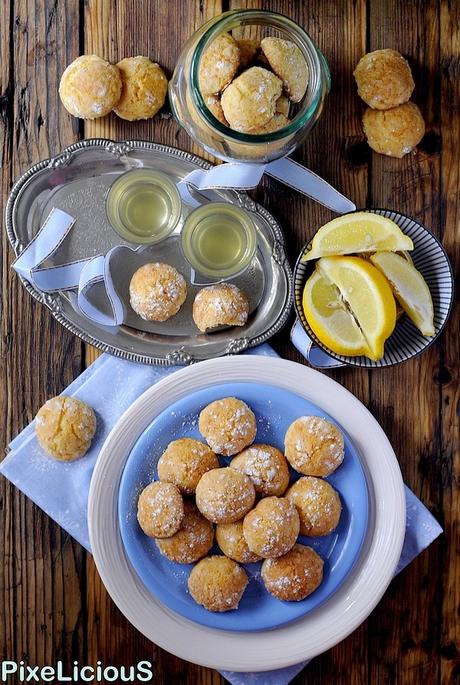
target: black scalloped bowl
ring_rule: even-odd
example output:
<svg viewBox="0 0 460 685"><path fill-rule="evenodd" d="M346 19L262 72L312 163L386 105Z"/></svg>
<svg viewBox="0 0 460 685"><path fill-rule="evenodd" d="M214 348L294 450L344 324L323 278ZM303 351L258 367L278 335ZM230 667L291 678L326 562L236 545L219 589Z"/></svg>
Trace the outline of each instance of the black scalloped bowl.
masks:
<svg viewBox="0 0 460 685"><path fill-rule="evenodd" d="M302 299L305 283L314 268L314 262L300 262L306 248L302 250L297 260L294 271L294 302L297 316L305 331L315 344L334 359L346 365L368 368L380 368L394 365L408 360L421 354L438 338L446 323L452 307L454 291L453 272L447 255L437 238L427 229L415 220L392 210L380 209L371 209L366 211L381 215L394 221L404 233L410 236L414 244L414 249L410 254L415 267L420 271L427 283L433 299L435 335L429 338L422 335L405 314L397 323L394 331L385 344L385 353L383 358L377 361L371 360L364 356L355 357L339 355L328 349L317 337L310 327L305 316L302 305Z"/></svg>

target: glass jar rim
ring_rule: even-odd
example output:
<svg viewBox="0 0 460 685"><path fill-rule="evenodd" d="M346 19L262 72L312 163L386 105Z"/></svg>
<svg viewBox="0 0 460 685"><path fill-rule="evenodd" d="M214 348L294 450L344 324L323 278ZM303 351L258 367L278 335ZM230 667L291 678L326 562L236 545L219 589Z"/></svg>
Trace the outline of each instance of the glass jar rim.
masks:
<svg viewBox="0 0 460 685"><path fill-rule="evenodd" d="M268 10L258 9L243 9L241 10L232 10L221 15L213 22L200 38L192 55L191 64L191 96L200 113L212 127L227 137L240 143L253 144L272 142L280 140L295 133L305 125L315 112L321 99L322 91L322 85L321 76L324 68L326 72L326 77L330 78L328 66L324 57L307 32L296 22L282 14ZM212 113L207 106L199 88L199 67L202 56L205 50L214 38L221 33L236 27L229 26L240 17L247 19L262 19L273 18L275 22L282 22L288 26L301 41L301 50L304 56L308 55L314 64L314 70L315 82L310 102L304 104L304 111L300 111L288 125L270 133L258 134L250 134L237 131L221 123ZM311 68L309 78L312 78Z"/></svg>

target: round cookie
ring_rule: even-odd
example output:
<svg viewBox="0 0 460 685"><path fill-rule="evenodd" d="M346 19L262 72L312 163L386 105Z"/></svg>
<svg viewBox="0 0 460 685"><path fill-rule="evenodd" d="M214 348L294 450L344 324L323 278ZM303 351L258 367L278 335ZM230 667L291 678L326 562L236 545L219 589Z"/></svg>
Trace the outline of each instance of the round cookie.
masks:
<svg viewBox="0 0 460 685"><path fill-rule="evenodd" d="M354 71L354 75L358 89L358 94L372 109L383 110L395 107L408 101L414 89L414 83L410 67L408 63L399 52L391 49L382 49L365 54L358 63Z"/></svg>
<svg viewBox="0 0 460 685"><path fill-rule="evenodd" d="M300 518L300 534L315 537L328 535L336 528L339 522L342 508L338 492L325 480L309 476L304 476L295 482L286 493L286 497L292 501L296 507Z"/></svg>
<svg viewBox="0 0 460 685"><path fill-rule="evenodd" d="M209 329L219 326L242 326L246 323L249 313L249 302L244 292L235 285L230 283L221 283L208 286L201 289L196 296L193 305L193 318L200 331L204 332Z"/></svg>
<svg viewBox="0 0 460 685"><path fill-rule="evenodd" d="M196 602L208 610L215 612L222 612L237 609L242 596L248 583L248 579L244 570L234 561L224 556L208 556L196 564L190 574L188 581L188 587L191 595Z"/></svg>
<svg viewBox="0 0 460 685"><path fill-rule="evenodd" d="M308 84L308 67L305 59L300 49L291 41L274 37L266 37L261 42L261 48L270 66L275 74L282 80L284 88L288 94L291 101L297 103L304 97Z"/></svg>
<svg viewBox="0 0 460 685"><path fill-rule="evenodd" d="M276 112L272 118L268 123L263 126L252 129L247 134L254 135L261 135L273 132L285 127L291 122L283 113Z"/></svg>
<svg viewBox="0 0 460 685"><path fill-rule="evenodd" d="M217 119L224 125L228 126L228 123L225 118L221 105L220 97L214 94L204 95L204 100L207 107L214 116Z"/></svg>
<svg viewBox="0 0 460 685"><path fill-rule="evenodd" d="M268 592L278 599L285 601L300 601L304 599L317 589L322 582L323 574L323 561L315 551L311 548L297 543L286 555L275 559L266 559L262 564L261 575Z"/></svg>
<svg viewBox="0 0 460 685"><path fill-rule="evenodd" d="M273 495L278 496L283 495L289 484L289 480L290 476L287 462L283 454L276 448L272 446L264 444L253 444L231 460L230 467L246 474L251 480L257 493L263 497Z"/></svg>
<svg viewBox="0 0 460 685"><path fill-rule="evenodd" d="M240 52L239 69L241 71L248 68L256 59L260 48L260 41L250 38L243 38L241 39L237 39L237 44Z"/></svg>
<svg viewBox="0 0 460 685"><path fill-rule="evenodd" d="M238 70L240 59L240 51L237 43L229 33L221 33L207 48L201 58L199 68L199 84L200 90L203 96L211 94L218 94L230 83Z"/></svg>
<svg viewBox="0 0 460 685"><path fill-rule="evenodd" d="M209 520L215 523L232 523L242 518L253 506L255 499L255 492L252 482L247 476L229 468L218 468L206 472L200 480L196 488L196 504L201 513Z"/></svg>
<svg viewBox="0 0 460 685"><path fill-rule="evenodd" d="M96 430L96 417L92 408L78 398L61 395L50 399L39 410L35 419L35 430L37 441L44 451L56 459L63 461L71 461L83 456L89 448Z"/></svg>
<svg viewBox="0 0 460 685"><path fill-rule="evenodd" d="M94 119L105 116L113 109L120 99L122 88L121 76L118 67L95 55L82 55L76 59L65 69L60 80L59 91L60 98L65 108L71 115L84 119Z"/></svg>
<svg viewBox="0 0 460 685"><path fill-rule="evenodd" d="M256 420L254 414L245 402L236 398L229 397L212 402L201 411L199 418L199 429L206 441L214 452L226 456L231 456L238 453L254 441L256 434Z"/></svg>
<svg viewBox="0 0 460 685"><path fill-rule="evenodd" d="M250 550L244 538L243 529L243 523L241 520L233 523L223 524L218 524L216 528L216 540L220 548L225 555L237 562L244 564L258 562L262 558Z"/></svg>
<svg viewBox="0 0 460 685"><path fill-rule="evenodd" d="M131 308L144 320L162 322L166 321L177 313L186 299L187 293L187 287L184 277L172 266L162 263L148 263L139 268L132 276L129 287Z"/></svg>
<svg viewBox="0 0 460 685"><path fill-rule="evenodd" d="M158 476L160 480L172 483L185 495L193 494L200 479L205 472L219 467L219 462L213 451L204 443L198 440L190 438L183 438L170 442L157 463Z"/></svg>
<svg viewBox="0 0 460 685"><path fill-rule="evenodd" d="M336 426L325 419L315 416L307 416L296 419L289 427L285 436L285 456L294 469L305 475L328 476L340 466L344 457L344 439L342 434Z"/></svg>
<svg viewBox="0 0 460 685"><path fill-rule="evenodd" d="M161 553L169 559L177 563L187 564L192 563L205 556L212 547L214 539L214 530L212 524L200 514L194 503L185 501L184 504L184 518L180 529L172 537L161 539L157 539L156 543Z"/></svg>
<svg viewBox="0 0 460 685"><path fill-rule="evenodd" d="M232 129L242 132L249 132L263 126L269 122L275 114L277 101L281 95L282 89L282 81L270 71L261 67L251 67L238 76L225 90L222 95L221 104L225 117Z"/></svg>
<svg viewBox="0 0 460 685"><path fill-rule="evenodd" d="M184 507L182 497L177 487L171 483L165 483L157 481L146 486L139 496L138 503L137 518L140 526L145 534L150 537L161 538L167 538L172 536L179 530L184 517Z"/></svg>
<svg viewBox="0 0 460 685"><path fill-rule="evenodd" d="M113 111L121 118L130 121L152 118L164 104L168 88L168 81L160 66L143 55L122 59L117 65L121 75L122 87L121 96Z"/></svg>
<svg viewBox="0 0 460 685"><path fill-rule="evenodd" d="M294 545L299 534L300 523L297 511L293 503L288 499L271 496L260 500L256 507L245 516L243 523L243 529L244 537L249 548L253 552L264 558L278 557L287 553Z"/></svg>
<svg viewBox="0 0 460 685"><path fill-rule="evenodd" d="M378 153L393 157L400 158L412 151L421 140L425 132L425 124L420 111L416 104L411 101L388 110L381 111L368 108L363 116L363 127L369 146Z"/></svg>

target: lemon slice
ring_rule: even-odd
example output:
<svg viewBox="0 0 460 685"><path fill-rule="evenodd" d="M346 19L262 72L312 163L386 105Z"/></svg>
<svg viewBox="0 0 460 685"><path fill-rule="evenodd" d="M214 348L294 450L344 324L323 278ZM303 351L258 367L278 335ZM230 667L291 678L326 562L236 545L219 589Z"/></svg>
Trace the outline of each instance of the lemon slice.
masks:
<svg viewBox="0 0 460 685"><path fill-rule="evenodd" d="M325 256L342 255L365 252L386 251L401 251L413 249L413 243L409 236L404 234L396 223L385 217L369 212L357 212L338 217L321 227L317 232L311 244L311 249L306 252L302 258L303 262L319 258Z"/></svg>
<svg viewBox="0 0 460 685"><path fill-rule="evenodd" d="M394 329L396 322L396 304L389 283L376 267L370 263L358 257L324 257L319 260L317 267L319 271L323 276L337 287L342 298L348 306L364 336L371 353L370 358L377 360L383 357L385 340L390 336Z"/></svg>
<svg viewBox="0 0 460 685"><path fill-rule="evenodd" d="M331 351L341 355L351 356L370 355L370 351L363 334L352 315L344 303L336 286L326 279L319 271L315 270L306 283L303 294L303 309L309 325L319 340Z"/></svg>
<svg viewBox="0 0 460 685"><path fill-rule="evenodd" d="M435 335L433 302L430 291L422 275L412 264L402 257L391 252L383 252L372 255L370 259L389 281L396 298L406 313L423 335L430 337Z"/></svg>

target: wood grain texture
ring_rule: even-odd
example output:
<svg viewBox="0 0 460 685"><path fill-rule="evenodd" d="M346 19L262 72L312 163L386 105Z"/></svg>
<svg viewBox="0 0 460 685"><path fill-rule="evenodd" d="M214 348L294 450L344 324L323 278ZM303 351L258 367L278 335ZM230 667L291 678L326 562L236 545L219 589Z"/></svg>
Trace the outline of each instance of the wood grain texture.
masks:
<svg viewBox="0 0 460 685"><path fill-rule="evenodd" d="M201 23L227 9L257 6L286 14L305 27L330 63L333 86L322 119L294 157L327 179L361 207L389 207L418 218L442 240L457 270L459 262L460 181L458 143L460 139L460 0L432 0L312 0L306 3L283 0L144 0L43 0L6 0L0 4L0 97L1 195L4 202L12 180L34 162L61 149L80 137L135 138L152 140L202 154L167 112L146 122L124 122L114 115L83 124L69 117L58 101L57 86L64 67L81 52L94 52L114 62L131 55L144 54L159 62L170 77L183 43ZM460 469L458 415L459 312L455 313L441 339L420 358L391 369L372 372L348 369L329 372L368 406L389 436L399 458L405 480L442 523L446 533L395 580L371 617L344 642L315 660L293 681L298 685L314 682L318 685L452 685L460 681L460 496ZM61 659L68 665L75 659L94 665L97 660L128 666L142 659L154 660L156 684L223 685L220 674L179 660L146 640L125 620L105 592L92 559L41 512L3 479L0 483L0 544L4 562L0 580L0 658L25 657L40 666ZM9 268L13 256L2 236L2 306L0 350L0 422L4 445L30 420L44 399L62 390L99 353L86 345L82 360L82 346L29 297ZM414 95L427 123L427 134L416 152L398 161L370 153L359 122L364 108L357 95L351 71L365 51L383 47L397 48L410 60L416 84ZM254 194L278 219L284 229L291 262L316 229L334 215L267 177ZM288 326L272 343L285 358L303 361L289 342Z"/></svg>
<svg viewBox="0 0 460 685"><path fill-rule="evenodd" d="M49 518L3 478L0 484L0 498L2 511L0 540L3 572L1 579L1 658L21 658L32 664L54 663L59 657L69 667L75 659L86 659L84 620L85 552ZM33 163L54 153L76 140L79 124L64 116L58 103L57 80L71 53L78 50L78 33L74 34L73 27L79 25L79 2L62 2L59 13L54 2L18 2L1 2L0 17L1 47L0 74L0 136L2 148L2 209L12 180ZM45 399L60 392L81 370L81 343L58 325L45 308L40 306L27 294L10 268L12 254L4 233L2 239L2 298L0 371L1 375L1 432L3 446L29 422Z"/></svg>

